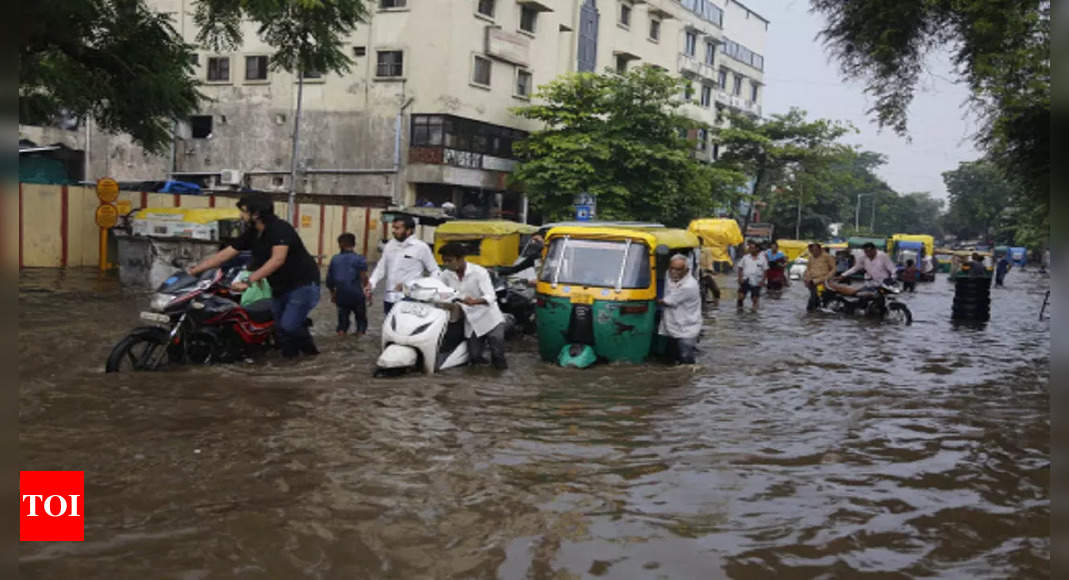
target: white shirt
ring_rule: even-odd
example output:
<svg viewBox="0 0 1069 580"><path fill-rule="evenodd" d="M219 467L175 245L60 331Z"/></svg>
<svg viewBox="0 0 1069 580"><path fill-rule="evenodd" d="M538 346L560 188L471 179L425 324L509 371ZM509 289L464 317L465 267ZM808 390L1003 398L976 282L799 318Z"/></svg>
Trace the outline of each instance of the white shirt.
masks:
<svg viewBox="0 0 1069 580"><path fill-rule="evenodd" d="M764 253L759 253L756 258L751 254L747 253L739 262L738 266L740 269L742 277L752 286L758 286L763 282L764 276L769 267L767 259Z"/></svg>
<svg viewBox="0 0 1069 580"><path fill-rule="evenodd" d="M855 266L849 269L841 275L845 277L863 269L866 273L867 277L880 284L886 278L894 278L897 270L895 265L885 252L877 250L877 256L873 259L869 259L868 256L863 254L856 262Z"/></svg>
<svg viewBox="0 0 1069 580"><path fill-rule="evenodd" d="M935 268L933 258L930 256L925 256L922 261L922 272L927 273L933 272Z"/></svg>
<svg viewBox="0 0 1069 580"><path fill-rule="evenodd" d="M663 300L665 305L662 315L658 333L662 335L674 338L696 338L700 333L702 325L701 302L700 289L697 281L689 273L678 282L673 282L670 277L666 281Z"/></svg>
<svg viewBox="0 0 1069 580"><path fill-rule="evenodd" d="M428 244L410 235L403 243L392 238L385 246L381 257L370 276L369 283L373 290L385 277L385 286L384 301L392 303L403 299L403 293L396 290L397 286L424 277L425 270L428 276L438 277L441 273Z"/></svg>
<svg viewBox="0 0 1069 580"><path fill-rule="evenodd" d="M457 291L461 299L466 298L484 299L488 304L471 306L460 304L465 314L465 336L484 336L504 321L504 317L499 308L495 291L488 271L484 267L467 261L465 268L464 276L461 280L455 271L445 270L441 276L441 281Z"/></svg>

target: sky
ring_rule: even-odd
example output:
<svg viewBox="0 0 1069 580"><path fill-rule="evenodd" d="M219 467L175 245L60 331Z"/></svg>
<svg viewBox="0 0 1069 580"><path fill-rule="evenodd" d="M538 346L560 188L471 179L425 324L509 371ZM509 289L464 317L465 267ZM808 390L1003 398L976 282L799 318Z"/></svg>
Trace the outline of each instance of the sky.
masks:
<svg viewBox="0 0 1069 580"><path fill-rule="evenodd" d="M770 21L765 51L765 83L762 114L786 113L792 105L807 110L809 118L824 118L851 122L860 132L844 138L845 142L886 155L887 163L876 171L898 193L927 192L938 199L947 199L941 173L956 168L959 162L976 160L979 156L970 137L976 130L975 117L967 116L965 102L969 94L966 86L952 82L956 79L946 54L933 55L927 73L923 74L909 112L908 128L912 143L897 135L889 127L880 131L872 115L865 113L873 101L864 94L862 82L844 82L836 62L830 60L826 48L815 38L825 22L822 16L810 12L809 0L743 0L744 4Z"/></svg>

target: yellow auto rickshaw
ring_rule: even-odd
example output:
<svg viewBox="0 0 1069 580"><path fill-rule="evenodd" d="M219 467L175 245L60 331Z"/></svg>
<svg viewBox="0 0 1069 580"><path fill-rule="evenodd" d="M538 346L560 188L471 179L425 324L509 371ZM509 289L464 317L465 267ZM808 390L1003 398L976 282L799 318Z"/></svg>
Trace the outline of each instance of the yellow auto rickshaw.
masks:
<svg viewBox="0 0 1069 580"><path fill-rule="evenodd" d="M663 354L666 341L655 339L658 324L657 299L662 296L669 260L673 254L687 255L691 268L691 275L696 277L700 242L696 236L684 230L665 228L576 227L565 226L551 229L546 234L545 255L537 286L536 319L540 354L543 360L567 366L586 367L598 360L641 363L651 354Z"/></svg>
<svg viewBox="0 0 1069 580"><path fill-rule="evenodd" d="M531 235L538 231L538 226L503 220L452 220L439 225L434 231L434 254L440 264L441 258L438 252L443 245L450 242L457 242L465 245L469 253L466 260L488 268L514 265Z"/></svg>
<svg viewBox="0 0 1069 580"><path fill-rule="evenodd" d="M733 264L729 248L742 243L744 239L737 220L729 218L703 218L691 221L688 227L688 231L698 236L702 244L712 255L713 266L714 271L730 271Z"/></svg>

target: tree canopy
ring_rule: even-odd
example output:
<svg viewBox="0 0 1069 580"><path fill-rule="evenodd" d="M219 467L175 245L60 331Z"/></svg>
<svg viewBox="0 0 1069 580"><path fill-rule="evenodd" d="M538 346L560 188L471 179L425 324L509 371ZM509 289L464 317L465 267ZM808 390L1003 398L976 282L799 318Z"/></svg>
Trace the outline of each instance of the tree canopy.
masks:
<svg viewBox="0 0 1069 580"><path fill-rule="evenodd" d="M623 74L578 73L565 75L539 88L535 104L514 109L517 116L542 122L544 127L516 146L521 162L512 178L526 189L532 204L551 220L571 216L574 195L584 192L596 195L598 218L658 221L674 225L685 225L691 218L709 214L718 202L725 200L728 192L742 183L742 175L732 170L717 168L694 159L694 144L684 137L694 123L679 112L682 103L678 97L685 82L653 67L637 67Z"/></svg>
<svg viewBox="0 0 1069 580"><path fill-rule="evenodd" d="M1048 0L1025 2L1014 0L811 0L812 8L826 17L827 23L821 34L846 77L865 80L867 92L874 97L873 113L881 125L907 135L908 110L921 74L927 69L927 57L938 48L949 51L958 74L971 90L971 103L982 123L975 139L1006 179L1018 183L1023 202L1037 207L1035 227L1044 229L1049 206L1051 70L1050 47L1051 5Z"/></svg>
<svg viewBox="0 0 1069 580"><path fill-rule="evenodd" d="M1014 191L1010 182L1004 178L996 167L987 161L961 163L957 169L942 173L948 191L950 204L945 219L947 229L960 238L966 239L979 238L985 240L993 239L1002 218L1007 215L1014 196Z"/></svg>

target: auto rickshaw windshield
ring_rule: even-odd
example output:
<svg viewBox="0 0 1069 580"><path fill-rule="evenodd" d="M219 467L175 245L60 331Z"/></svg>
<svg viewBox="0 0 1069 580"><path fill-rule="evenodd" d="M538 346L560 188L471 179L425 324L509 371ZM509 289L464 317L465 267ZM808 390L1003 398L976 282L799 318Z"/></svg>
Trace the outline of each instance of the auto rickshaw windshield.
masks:
<svg viewBox="0 0 1069 580"><path fill-rule="evenodd" d="M650 284L650 273L649 248L645 243L620 240L593 240L562 237L551 240L541 272L540 281L544 282L609 288L618 286L627 289L648 288Z"/></svg>

